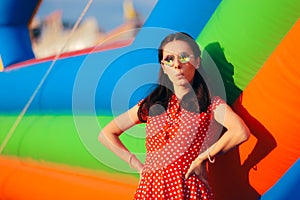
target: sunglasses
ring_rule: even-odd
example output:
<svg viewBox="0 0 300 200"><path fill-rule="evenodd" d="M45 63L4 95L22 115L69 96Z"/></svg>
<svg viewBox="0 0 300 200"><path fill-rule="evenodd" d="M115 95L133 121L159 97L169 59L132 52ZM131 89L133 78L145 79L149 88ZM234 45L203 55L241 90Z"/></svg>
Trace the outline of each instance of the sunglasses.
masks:
<svg viewBox="0 0 300 200"><path fill-rule="evenodd" d="M166 66L171 67L173 67L175 60L175 55L168 55L160 62ZM193 55L189 55L188 53L184 52L179 54L178 55L178 61L182 64L188 63Z"/></svg>

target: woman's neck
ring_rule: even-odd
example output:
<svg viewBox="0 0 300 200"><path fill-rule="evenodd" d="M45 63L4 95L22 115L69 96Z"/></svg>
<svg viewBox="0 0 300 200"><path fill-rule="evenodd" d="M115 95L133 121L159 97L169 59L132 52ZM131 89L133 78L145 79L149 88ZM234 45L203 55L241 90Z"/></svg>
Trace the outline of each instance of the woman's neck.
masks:
<svg viewBox="0 0 300 200"><path fill-rule="evenodd" d="M183 96L190 92L192 89L191 85L185 85L183 86L174 86L174 93L179 100L182 100Z"/></svg>

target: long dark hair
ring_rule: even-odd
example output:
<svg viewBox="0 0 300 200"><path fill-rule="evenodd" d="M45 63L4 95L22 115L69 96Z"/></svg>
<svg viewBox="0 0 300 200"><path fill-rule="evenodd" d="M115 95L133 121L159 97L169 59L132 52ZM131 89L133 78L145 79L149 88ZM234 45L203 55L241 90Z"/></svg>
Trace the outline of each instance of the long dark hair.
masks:
<svg viewBox="0 0 300 200"><path fill-rule="evenodd" d="M157 86L154 89L141 103L138 112L139 121L144 122L147 120L147 116L152 115L156 115L160 114L167 109L168 103L174 92L173 84L170 80L168 76L163 72L162 67L159 72L159 77ZM210 96L208 88L201 74L203 74L203 71L200 66L196 71L192 83L192 87L197 98L200 110L200 112L206 111L210 103ZM201 56L201 52L198 45L192 37L186 33L180 32L168 35L161 43L158 52L158 58L159 64L163 57L163 49L166 44L175 40L185 41L191 48L193 52L193 55L197 58ZM165 109L152 109L151 106L155 105L161 105L157 108L163 107ZM151 113L149 112L151 107Z"/></svg>

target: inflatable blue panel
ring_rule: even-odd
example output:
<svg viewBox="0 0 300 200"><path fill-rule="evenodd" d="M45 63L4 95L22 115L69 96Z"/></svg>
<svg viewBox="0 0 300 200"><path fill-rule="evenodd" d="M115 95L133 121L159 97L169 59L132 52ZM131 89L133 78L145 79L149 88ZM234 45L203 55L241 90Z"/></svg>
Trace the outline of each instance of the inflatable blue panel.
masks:
<svg viewBox="0 0 300 200"><path fill-rule="evenodd" d="M1 0L0 3L0 53L4 67L23 61L28 60L34 58L34 56L31 45L30 37L28 29L28 25L33 15L34 10L35 10L40 2L40 0Z"/></svg>
<svg viewBox="0 0 300 200"><path fill-rule="evenodd" d="M4 67L20 62L34 58L34 53L33 53L30 39L29 32L27 26L28 25L20 25L18 26L0 26L0 52L2 60Z"/></svg>
<svg viewBox="0 0 300 200"><path fill-rule="evenodd" d="M19 25L27 25L32 17L34 11L37 7L41 0L1 0L0 3L0 16L1 14L0 21L0 25L18 26Z"/></svg>
<svg viewBox="0 0 300 200"><path fill-rule="evenodd" d="M184 2L180 0L169 1L165 0L160 0L157 4L148 19L146 23L139 32L134 42L129 46L117 49L99 52L92 52L88 54L71 57L58 60L29 108L29 112L59 112L94 113L121 112L136 103L148 93L151 88L157 81L158 71L160 67L157 60L157 49L163 37L173 32L180 31L184 31L195 37L199 34L206 23L221 1L213 0L190 0ZM4 71L0 75L0 112L19 112L25 105L50 66L52 61L40 63Z"/></svg>
<svg viewBox="0 0 300 200"><path fill-rule="evenodd" d="M157 5L151 13L151 15L148 19L144 25L144 27L148 27L165 28L172 30L180 31L189 33L191 36L196 38L199 34L208 21L218 5L220 4L221 0L197 0L199 1L191 0L182 1L178 0L172 1L158 1ZM157 35L149 35L148 35L151 39ZM138 37L144 37L143 32ZM159 34L160 39L161 39Z"/></svg>
<svg viewBox="0 0 300 200"><path fill-rule="evenodd" d="M282 178L279 179L278 182L263 195L262 194L261 200L293 200L300 199L300 187L299 189L300 183L300 159L298 159L290 169L284 174Z"/></svg>

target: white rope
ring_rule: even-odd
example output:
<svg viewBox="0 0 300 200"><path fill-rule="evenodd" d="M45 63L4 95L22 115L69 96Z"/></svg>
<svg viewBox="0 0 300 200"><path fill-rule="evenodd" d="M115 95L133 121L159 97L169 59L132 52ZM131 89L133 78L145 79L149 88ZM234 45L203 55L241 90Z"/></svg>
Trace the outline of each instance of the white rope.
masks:
<svg viewBox="0 0 300 200"><path fill-rule="evenodd" d="M73 34L78 27L82 19L86 13L90 6L93 1L94 0L89 0L89 1L82 12L80 16L77 20L72 29L71 32L66 40L66 41L62 47L56 55L51 63L51 64L47 71L40 82L30 98L27 103L18 116L15 122L9 131L2 143L0 147L0 155L1 155L8 142L12 136L23 117L34 99L36 96L41 87L44 83L46 79L51 71L56 62L65 48Z"/></svg>

